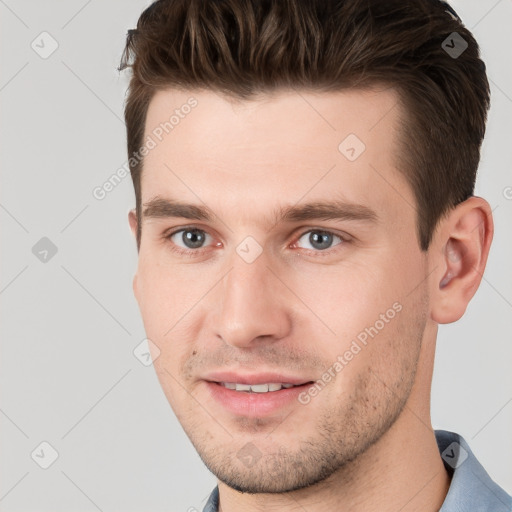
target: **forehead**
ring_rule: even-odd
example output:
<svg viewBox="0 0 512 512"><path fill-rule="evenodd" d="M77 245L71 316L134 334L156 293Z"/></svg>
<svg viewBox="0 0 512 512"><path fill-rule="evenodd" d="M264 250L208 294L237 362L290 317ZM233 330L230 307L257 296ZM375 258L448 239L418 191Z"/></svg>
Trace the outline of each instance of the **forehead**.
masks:
<svg viewBox="0 0 512 512"><path fill-rule="evenodd" d="M296 203L302 199L316 200L332 197L370 206L374 209L404 209L396 202L399 197L411 206L413 199L404 179L396 170L397 137L401 112L397 93L392 89L348 90L338 92L285 91L262 95L252 101L235 101L212 91L170 89L156 93L149 106L145 126L145 140L152 139L155 144L145 158L142 179L142 203L158 195L191 202L207 201L227 209L244 210L268 207L271 202Z"/></svg>
<svg viewBox="0 0 512 512"><path fill-rule="evenodd" d="M280 148L286 150L307 143L306 149L314 154L335 149L343 136L351 132L374 145L379 136L395 128L400 110L397 93L393 88L364 90L352 89L336 92L320 92L285 90L273 93L261 94L254 99L246 101L230 98L209 90L184 91L172 89L157 92L151 100L146 118L145 133L159 139L169 139L178 140L183 148L190 151L189 157L194 158L200 148L208 148L211 158L221 156L224 146L229 145L232 150L228 156L236 156L237 152L258 151L264 149L274 152Z"/></svg>

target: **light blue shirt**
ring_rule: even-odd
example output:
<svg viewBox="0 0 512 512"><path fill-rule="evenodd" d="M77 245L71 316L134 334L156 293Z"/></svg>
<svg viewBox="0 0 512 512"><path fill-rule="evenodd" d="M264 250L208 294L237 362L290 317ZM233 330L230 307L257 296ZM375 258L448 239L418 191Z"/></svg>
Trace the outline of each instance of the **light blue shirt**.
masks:
<svg viewBox="0 0 512 512"><path fill-rule="evenodd" d="M448 493L439 512L512 512L512 497L494 482L473 454L465 440L458 434L442 430L436 430L435 434L440 453L446 468L452 478ZM218 512L219 498L218 486L215 486L202 512Z"/></svg>

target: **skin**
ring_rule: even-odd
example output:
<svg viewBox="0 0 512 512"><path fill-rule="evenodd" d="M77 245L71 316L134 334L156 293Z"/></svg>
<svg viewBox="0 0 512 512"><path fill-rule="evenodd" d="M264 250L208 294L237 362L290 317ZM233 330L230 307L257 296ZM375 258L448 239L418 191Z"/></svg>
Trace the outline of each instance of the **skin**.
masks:
<svg viewBox="0 0 512 512"><path fill-rule="evenodd" d="M169 403L206 466L218 477L222 512L271 510L438 511L451 483L438 450L430 418L430 391L438 323L452 323L460 318L481 282L493 233L492 212L487 201L474 196L450 211L438 225L428 252L420 251L416 230L416 203L411 189L395 165L401 112L396 91L375 89L324 93L284 91L237 103L211 91L159 91L151 101L146 122L146 136L193 95L199 103L145 158L142 185L142 205L159 196L210 208L217 215L213 221L143 217L138 266L133 285L148 338L153 342L154 367ZM352 341L397 302L402 308L308 404L294 402L267 418L250 418L231 413L211 400L203 378L210 370L281 371L316 381L350 346ZM350 220L272 221L268 218L276 207L336 199L371 207L379 217L377 223ZM187 248L180 233L169 238L169 232L192 226L207 233L201 249ZM352 132L367 146L355 161L348 161L337 146ZM262 253L251 264L242 259L235 249L249 235L261 245ZM261 456L250 468L236 454L250 441ZM334 234L325 250L312 243L310 235L322 229ZM132 210L128 218L134 235L138 224Z"/></svg>

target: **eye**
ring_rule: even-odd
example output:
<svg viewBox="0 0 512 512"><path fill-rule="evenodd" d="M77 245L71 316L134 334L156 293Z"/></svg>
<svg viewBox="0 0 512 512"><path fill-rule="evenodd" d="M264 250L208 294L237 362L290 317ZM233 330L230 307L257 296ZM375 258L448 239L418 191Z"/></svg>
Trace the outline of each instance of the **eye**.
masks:
<svg viewBox="0 0 512 512"><path fill-rule="evenodd" d="M179 254L187 256L192 256L197 255L208 249L208 245L211 245L213 237L205 231L196 227L186 227L174 231L164 236L171 242L170 246L173 251ZM349 236L345 237L326 230L318 229L310 229L302 234L291 247L302 247L307 250L318 254L321 253L332 254L329 249L349 242ZM216 244L220 247L222 243Z"/></svg>
<svg viewBox="0 0 512 512"><path fill-rule="evenodd" d="M192 250L202 249L204 243L209 239L211 242L212 237L203 230L196 228L183 228L173 232L166 236L177 248L178 252L185 252Z"/></svg>
<svg viewBox="0 0 512 512"><path fill-rule="evenodd" d="M325 251L333 247L333 242L337 239L341 242L334 244L336 246L348 241L344 238L329 231L314 229L303 233L294 245L295 246L300 243L306 244L305 248L309 250L313 250L316 252L321 251ZM306 247L308 243L311 247ZM305 240L302 243L301 240Z"/></svg>

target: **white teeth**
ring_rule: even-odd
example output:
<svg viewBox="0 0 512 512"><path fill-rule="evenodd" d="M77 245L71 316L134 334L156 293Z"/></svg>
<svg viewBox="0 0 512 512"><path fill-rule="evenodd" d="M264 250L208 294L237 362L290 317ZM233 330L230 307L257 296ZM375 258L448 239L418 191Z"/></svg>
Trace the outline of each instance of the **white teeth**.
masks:
<svg viewBox="0 0 512 512"><path fill-rule="evenodd" d="M292 387L295 385L288 383L277 383L261 384L253 385L233 383L221 382L220 384L228 389L245 392L264 393L269 392L278 391L284 388L287 389Z"/></svg>
<svg viewBox="0 0 512 512"><path fill-rule="evenodd" d="M252 392L261 393L265 393L269 391L269 385L267 384L260 384L256 385L253 385L249 386L249 387ZM237 389L238 391L238 387L237 385Z"/></svg>

